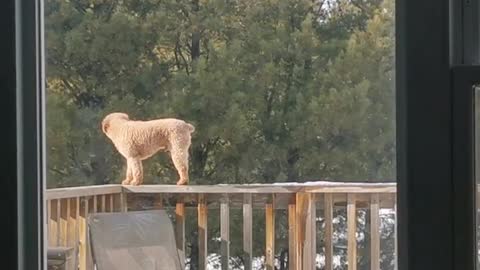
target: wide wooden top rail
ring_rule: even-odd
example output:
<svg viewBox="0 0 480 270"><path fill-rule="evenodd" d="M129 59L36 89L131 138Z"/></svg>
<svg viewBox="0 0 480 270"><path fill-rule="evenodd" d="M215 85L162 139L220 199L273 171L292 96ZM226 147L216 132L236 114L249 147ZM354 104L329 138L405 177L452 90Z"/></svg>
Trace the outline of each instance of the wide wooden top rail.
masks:
<svg viewBox="0 0 480 270"><path fill-rule="evenodd" d="M81 196L89 196L109 194L113 194L122 192L133 193L158 193L181 194L244 194L248 193L255 194L291 194L300 192L321 193L396 193L396 183L382 183L340 182L328 182L321 181L317 182L295 183L257 184L230 184L208 185L189 185L185 186L169 185L143 185L139 186L105 185L74 187L48 189L46 193L46 200L56 199L71 198Z"/></svg>
<svg viewBox="0 0 480 270"><path fill-rule="evenodd" d="M63 188L47 189L46 194L46 200L63 199L68 198L83 197L100 195L115 194L121 193L123 190L122 185L95 185L93 186L89 186L69 187Z"/></svg>

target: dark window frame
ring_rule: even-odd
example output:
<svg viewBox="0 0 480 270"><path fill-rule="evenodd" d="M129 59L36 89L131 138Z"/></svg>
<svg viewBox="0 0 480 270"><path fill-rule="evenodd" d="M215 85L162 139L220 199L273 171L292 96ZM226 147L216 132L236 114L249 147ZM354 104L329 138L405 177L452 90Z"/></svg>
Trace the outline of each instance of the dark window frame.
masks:
<svg viewBox="0 0 480 270"><path fill-rule="evenodd" d="M480 66L470 65L458 65L453 67L452 71L453 105L454 128L453 137L453 173L454 179L453 184L454 196L453 200L454 210L454 230L455 238L454 247L455 265L460 269L476 269L477 252L476 243L476 234L475 229L476 225L475 214L476 210L475 195L475 131L474 114L475 112L474 85L480 83Z"/></svg>
<svg viewBox="0 0 480 270"><path fill-rule="evenodd" d="M476 172L475 147L475 96L474 85L480 84L480 0L469 0L455 1L450 2L450 49L451 71L451 85L452 131L452 216L454 241L453 245L453 269L477 269L477 259L476 216L477 206L475 192L476 188L475 177Z"/></svg>
<svg viewBox="0 0 480 270"><path fill-rule="evenodd" d="M15 0L15 7L15 61L16 76L15 80L16 86L16 109L14 117L16 118L16 142L9 142L16 147L17 158L16 171L16 185L12 185L15 189L16 197L17 257L17 269L31 270L36 269L46 269L46 241L43 241L46 221L43 196L45 189L45 133L44 129L45 123L44 114L45 102L44 93L45 83L43 53L43 0Z"/></svg>
<svg viewBox="0 0 480 270"><path fill-rule="evenodd" d="M15 51L15 0L8 0L2 4L0 11L0 24L4 38L0 45L0 58L2 61L0 64L0 89L2 89L2 94L0 110L3 116L4 131L0 133L0 140L2 143L2 152L6 157L2 163L2 183L4 186L4 191L1 197L3 210L5 228L2 232L2 244L9 248L2 254L5 258L3 267L7 269L17 269L17 228L16 224L17 208L16 179L17 174L16 167L17 162L16 157L16 92Z"/></svg>
<svg viewBox="0 0 480 270"><path fill-rule="evenodd" d="M436 270L450 269L461 270L454 267L453 246L454 237L453 227L452 150L452 124L450 60L449 12L450 2L446 0L398 0L396 10L396 40L397 48L396 52L397 130L397 147L398 255L398 269L419 270L429 269Z"/></svg>

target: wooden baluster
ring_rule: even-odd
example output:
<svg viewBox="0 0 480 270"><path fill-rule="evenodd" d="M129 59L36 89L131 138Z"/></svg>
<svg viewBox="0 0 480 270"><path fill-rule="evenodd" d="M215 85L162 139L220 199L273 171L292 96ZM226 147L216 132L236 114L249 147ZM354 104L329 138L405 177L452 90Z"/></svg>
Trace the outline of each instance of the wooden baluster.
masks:
<svg viewBox="0 0 480 270"><path fill-rule="evenodd" d="M247 270L252 270L252 253L253 249L252 234L252 222L253 218L252 203L252 194L244 194L243 211L243 238L244 264L245 262L244 269Z"/></svg>
<svg viewBox="0 0 480 270"><path fill-rule="evenodd" d="M70 203L69 205L70 200L68 199L60 199L58 202L60 216L59 214L59 245L63 246L67 246L68 222L68 217L70 214Z"/></svg>
<svg viewBox="0 0 480 270"><path fill-rule="evenodd" d="M155 194L154 197L154 202L153 209L163 209L163 198L162 194Z"/></svg>
<svg viewBox="0 0 480 270"><path fill-rule="evenodd" d="M265 205L266 225L266 248L265 252L266 260L266 270L274 270L275 268L275 239L275 206L274 204L275 198L273 194L269 202Z"/></svg>
<svg viewBox="0 0 480 270"><path fill-rule="evenodd" d="M207 233L208 228L207 225L207 210L208 212L206 198L205 194L200 194L198 202L198 231L199 265L199 270L205 270L207 265L207 261L208 251L207 242L208 238Z"/></svg>
<svg viewBox="0 0 480 270"><path fill-rule="evenodd" d="M61 230L61 201L62 200L58 199L56 201L56 233L55 244L56 246L60 246Z"/></svg>
<svg viewBox="0 0 480 270"><path fill-rule="evenodd" d="M93 206L92 213L97 213L98 207L97 198L98 197L94 195L93 198Z"/></svg>
<svg viewBox="0 0 480 270"><path fill-rule="evenodd" d="M183 256L186 256L185 253L185 207L183 197L179 198L176 204L176 211L175 209L176 217L176 225L175 223L176 229L176 238L177 248L181 251Z"/></svg>
<svg viewBox="0 0 480 270"><path fill-rule="evenodd" d="M114 212L114 196L115 195L111 194L109 196L109 212Z"/></svg>
<svg viewBox="0 0 480 270"><path fill-rule="evenodd" d="M74 224L75 222L74 229L74 241L73 243L75 257L74 255L74 265L77 266L79 265L79 258L78 258L80 243L80 231L79 233L80 227L80 197L76 197L75 200L75 213Z"/></svg>
<svg viewBox="0 0 480 270"><path fill-rule="evenodd" d="M88 249L87 226L87 220L89 212L89 203L88 198L82 198L83 203L81 205L79 220L79 238L80 242L79 251L79 269L82 270L90 270L92 269L88 268L89 264L88 255Z"/></svg>
<svg viewBox="0 0 480 270"><path fill-rule="evenodd" d="M333 270L333 206L334 208L332 194L327 193L329 194L325 194L324 200L325 220L325 236L324 234L325 242L325 270Z"/></svg>
<svg viewBox="0 0 480 270"><path fill-rule="evenodd" d="M296 205L296 197L297 196L293 195L290 200L288 206L288 213L289 235L289 246L288 265L289 263L288 269L296 269L297 263L297 256L296 252L297 242L296 236L297 230L296 226L297 224L296 218L297 220Z"/></svg>
<svg viewBox="0 0 480 270"><path fill-rule="evenodd" d="M305 193L296 193L296 227L295 225L296 231L296 246L295 250L296 258L295 260L297 265L294 269L303 269L303 244L305 240L305 212L306 212L305 207Z"/></svg>
<svg viewBox="0 0 480 270"><path fill-rule="evenodd" d="M49 220L48 221L48 234L49 246L56 246L57 244L57 229L58 225L57 218L57 210L56 206L57 200L48 200L47 204Z"/></svg>
<svg viewBox="0 0 480 270"><path fill-rule="evenodd" d="M121 192L120 195L120 212L127 212L128 210L127 193L123 192Z"/></svg>
<svg viewBox="0 0 480 270"><path fill-rule="evenodd" d="M380 230L379 211L379 194L372 194L370 201L370 233L371 265L371 270L380 270L380 233L379 228Z"/></svg>
<svg viewBox="0 0 480 270"><path fill-rule="evenodd" d="M101 197L101 211L102 213L106 212L106 196L104 193Z"/></svg>
<svg viewBox="0 0 480 270"><path fill-rule="evenodd" d="M348 257L348 270L357 270L357 252L356 231L357 227L356 222L357 215L356 210L356 201L355 194L348 194L347 211L347 229L348 245L347 249Z"/></svg>
<svg viewBox="0 0 480 270"><path fill-rule="evenodd" d="M230 246L230 226L229 203L229 197L222 198L220 210L221 226L221 262L222 270L229 270Z"/></svg>
<svg viewBox="0 0 480 270"><path fill-rule="evenodd" d="M316 197L314 193L306 193L307 201L307 211L305 219L305 231L304 254L303 252L304 259L304 265L305 269L309 269L313 270L317 268L315 267L316 257L316 201L315 199Z"/></svg>

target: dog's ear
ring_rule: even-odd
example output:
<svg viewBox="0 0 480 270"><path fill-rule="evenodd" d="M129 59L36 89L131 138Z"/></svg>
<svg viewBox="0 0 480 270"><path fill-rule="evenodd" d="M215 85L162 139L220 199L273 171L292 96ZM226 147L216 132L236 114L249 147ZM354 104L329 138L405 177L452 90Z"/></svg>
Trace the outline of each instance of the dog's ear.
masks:
<svg viewBox="0 0 480 270"><path fill-rule="evenodd" d="M102 129L105 134L109 133L108 132L109 126L110 126L108 122L104 122L103 124L102 122Z"/></svg>

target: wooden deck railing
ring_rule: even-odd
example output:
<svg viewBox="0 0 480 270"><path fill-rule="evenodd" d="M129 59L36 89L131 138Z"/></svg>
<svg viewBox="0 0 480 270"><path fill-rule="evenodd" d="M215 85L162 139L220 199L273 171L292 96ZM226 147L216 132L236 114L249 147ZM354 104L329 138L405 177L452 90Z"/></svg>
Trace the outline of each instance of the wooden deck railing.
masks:
<svg viewBox="0 0 480 270"><path fill-rule="evenodd" d="M371 270L380 270L380 226L379 209L384 208L396 209L396 187L394 183L373 184L369 183L338 183L316 182L315 183L270 185L265 184L249 185L182 186L158 185L132 186L110 185L52 189L47 191L48 243L50 247L62 246L73 247L78 254L76 262L81 270L93 269L87 237L86 219L89 213L102 212L114 212L144 209L158 209L169 206L175 207L175 223L177 246L185 252L185 230L186 208L196 207L198 218L198 256L200 269L207 269L207 219L209 211L218 209L220 216L221 258L222 269L228 269L228 260L230 256L230 209L235 208L243 209L243 245L245 270L252 269L253 239L253 209L261 209L265 210L265 269L275 269L275 210L284 209L288 214L288 269L306 270L315 269L317 232L317 209L323 209L324 217L324 250L326 270L333 270L333 207L345 207L347 222L347 262L349 270L357 270L357 209L370 209L370 260ZM143 194L154 198L153 203L146 207L135 205L136 201L127 198Z"/></svg>

